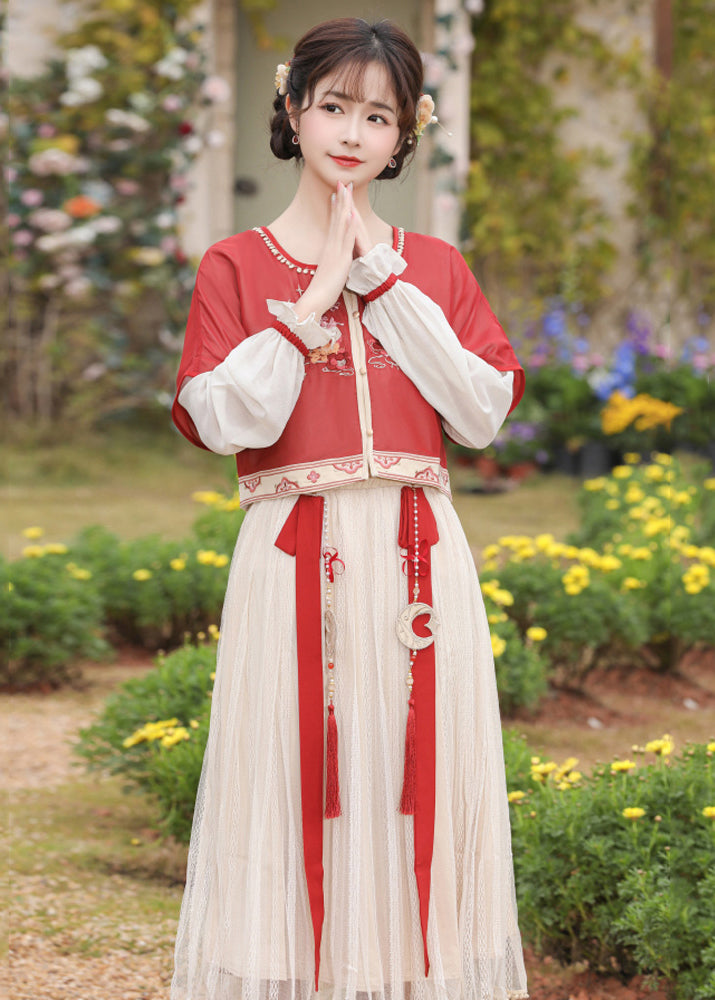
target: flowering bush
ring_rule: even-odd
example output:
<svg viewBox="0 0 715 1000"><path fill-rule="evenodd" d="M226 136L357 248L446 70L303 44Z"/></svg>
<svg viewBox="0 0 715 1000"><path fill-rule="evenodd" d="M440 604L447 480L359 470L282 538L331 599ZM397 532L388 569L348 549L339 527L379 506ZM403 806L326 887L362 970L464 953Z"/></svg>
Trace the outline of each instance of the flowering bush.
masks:
<svg viewBox="0 0 715 1000"><path fill-rule="evenodd" d="M512 834L520 919L526 935L540 950L567 961L587 959L593 968L619 972L626 977L640 971L670 978L677 998L692 1000L710 998L715 980L715 949L712 945L712 900L715 887L715 745L686 745L677 757L670 736L631 749L634 759L617 759L598 765L590 775L579 773L575 757L560 764L533 756L527 767L523 748L507 743L507 775L512 814Z"/></svg>
<svg viewBox="0 0 715 1000"><path fill-rule="evenodd" d="M611 355L593 349L587 336L590 320L586 312L553 299L546 312L512 339L527 371L527 390L520 414L542 421L540 445L554 457L563 449L574 453L587 441L598 441L615 450L707 449L712 441L715 422L715 400L710 388L715 362L715 354L706 337L690 337L676 354L669 343L656 340L646 318L635 311L626 317L625 329Z"/></svg>
<svg viewBox="0 0 715 1000"><path fill-rule="evenodd" d="M541 650L550 663L550 677L558 683L581 683L592 668L638 661L662 669L674 668L685 651L697 643L715 646L715 589L712 578L715 565L715 549L711 547L715 500L715 477L693 482L686 478L679 462L666 454L657 454L651 463L639 465L639 455L628 455L629 463L615 467L610 475L586 481L581 494L582 526L566 543L558 542L551 535L502 537L483 551L482 585L506 592L509 599L501 610L525 638L530 628L541 627L546 631Z"/></svg>
<svg viewBox="0 0 715 1000"><path fill-rule="evenodd" d="M132 679L107 700L100 720L81 730L76 751L90 767L126 777L132 785L157 798L165 831L181 841L189 841L193 810L207 736L216 655L214 642L197 646L186 645L168 656L158 656L155 669L139 678Z"/></svg>
<svg viewBox="0 0 715 1000"><path fill-rule="evenodd" d="M54 686L75 679L79 672L77 660L82 657L103 658L109 649L102 640L102 601L90 572L66 560L66 546L51 543L43 545L36 541L25 549L25 558L12 563L0 559L0 685L22 688L40 684Z"/></svg>
<svg viewBox="0 0 715 1000"><path fill-rule="evenodd" d="M124 542L100 526L85 528L71 543L42 543L43 529L34 525L24 530L28 541L21 558L10 564L0 560L0 577L5 598L0 613L0 682L20 687L40 681L54 685L77 675L77 657L102 657L108 648L101 635L115 642L130 642L151 650L176 647L188 634L202 636L219 622L231 556L243 515L237 497L202 491L194 496L210 508L196 519L191 537L177 543L150 536Z"/></svg>
<svg viewBox="0 0 715 1000"><path fill-rule="evenodd" d="M79 28L59 39L59 54L38 78L14 80L9 97L7 168L10 246L9 273L10 308L4 319L10 332L3 366L11 413L31 422L66 415L91 421L118 408L154 405L171 382L194 279L193 269L182 249L177 211L188 185L187 170L202 147L222 142L221 134L211 127L210 106L228 96L227 83L207 76L199 44L200 30L180 21L197 6L196 0L162 1L150 5L93 0Z"/></svg>

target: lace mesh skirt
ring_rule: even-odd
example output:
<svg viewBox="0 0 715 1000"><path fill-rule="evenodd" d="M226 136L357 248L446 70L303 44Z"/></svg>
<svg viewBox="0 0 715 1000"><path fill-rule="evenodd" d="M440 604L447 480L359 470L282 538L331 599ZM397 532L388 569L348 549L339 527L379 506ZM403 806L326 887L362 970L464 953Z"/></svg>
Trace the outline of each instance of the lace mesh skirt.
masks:
<svg viewBox="0 0 715 1000"><path fill-rule="evenodd" d="M323 821L324 916L318 1000L504 1000L528 996L516 910L499 714L489 631L475 569L465 536L450 501L436 489L425 489L437 522L439 541L432 550L433 605L440 624L436 639L436 783L435 830L427 943L431 965L426 978L414 866L413 817L398 812L403 776L409 652L396 638L395 619L409 602L398 542L401 483L375 479L326 492L331 544L337 547L346 569L333 584L333 605L338 623L335 662L335 713L338 725L341 816ZM176 948L171 1000L308 1000L315 996L313 935L303 858L296 637L295 561L273 544L296 500L294 496L257 502L248 509L236 545L223 613L209 737L198 794Z"/></svg>

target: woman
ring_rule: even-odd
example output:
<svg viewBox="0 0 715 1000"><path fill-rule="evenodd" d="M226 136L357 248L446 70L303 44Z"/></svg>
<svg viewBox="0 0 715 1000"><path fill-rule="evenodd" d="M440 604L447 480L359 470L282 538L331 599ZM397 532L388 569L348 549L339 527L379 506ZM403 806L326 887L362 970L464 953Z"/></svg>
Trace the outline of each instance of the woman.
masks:
<svg viewBox="0 0 715 1000"><path fill-rule="evenodd" d="M523 392L523 372L468 267L456 250L440 240L396 229L374 214L367 194L371 180L397 177L413 153L434 105L422 91L422 63L412 41L392 23L342 19L315 26L300 41L289 64L278 67L270 148L280 159L298 159L302 168L295 198L271 224L223 240L208 251L198 269L173 417L190 441L221 454L236 454L242 504L247 510L236 546L223 614L209 739L198 793L171 995L174 1000L306 999L315 991L328 997L505 999L527 997L515 902L499 716L489 633L474 564L451 502L442 431L468 447L486 447Z"/></svg>

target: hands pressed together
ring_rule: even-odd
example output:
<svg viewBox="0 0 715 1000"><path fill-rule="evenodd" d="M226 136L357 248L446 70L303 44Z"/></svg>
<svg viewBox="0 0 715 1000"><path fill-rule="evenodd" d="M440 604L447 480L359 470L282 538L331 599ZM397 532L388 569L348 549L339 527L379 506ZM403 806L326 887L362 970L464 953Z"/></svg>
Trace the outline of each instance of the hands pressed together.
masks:
<svg viewBox="0 0 715 1000"><path fill-rule="evenodd" d="M367 253L372 245L366 226L353 201L352 184L344 185L338 181L337 189L331 196L329 229L323 249L318 261L315 275L308 288L295 305L295 311L300 322L313 312L318 317L324 314L336 301L344 288L350 267L354 259Z"/></svg>

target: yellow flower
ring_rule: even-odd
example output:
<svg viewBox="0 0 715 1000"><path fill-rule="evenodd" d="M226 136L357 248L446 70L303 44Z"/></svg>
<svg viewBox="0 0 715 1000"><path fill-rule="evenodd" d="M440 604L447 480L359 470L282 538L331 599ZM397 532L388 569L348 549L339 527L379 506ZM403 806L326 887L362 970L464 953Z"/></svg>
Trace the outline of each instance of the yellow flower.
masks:
<svg viewBox="0 0 715 1000"><path fill-rule="evenodd" d="M547 636L547 632L542 626L532 626L527 629L526 634L529 639L535 642L543 641Z"/></svg>
<svg viewBox="0 0 715 1000"><path fill-rule="evenodd" d="M500 546L496 544L490 544L485 547L482 554L485 559L493 559L499 554L500 550Z"/></svg>
<svg viewBox="0 0 715 1000"><path fill-rule="evenodd" d="M615 499L608 499L605 503L605 508L612 510L619 509L620 505L619 501Z"/></svg>
<svg viewBox="0 0 715 1000"><path fill-rule="evenodd" d="M40 545L31 545L23 547L22 554L25 558L42 558L45 554L45 548Z"/></svg>
<svg viewBox="0 0 715 1000"><path fill-rule="evenodd" d="M665 466L672 465L673 461L672 456L666 453L655 453L651 456L653 461Z"/></svg>
<svg viewBox="0 0 715 1000"><path fill-rule="evenodd" d="M202 549L197 551L196 557L198 562L203 565L214 565L218 554L213 550L204 550Z"/></svg>
<svg viewBox="0 0 715 1000"><path fill-rule="evenodd" d="M190 728L195 730L199 728L199 722L195 719L191 719L189 723Z"/></svg>
<svg viewBox="0 0 715 1000"><path fill-rule="evenodd" d="M642 489L638 485L633 483L626 492L625 497L626 502L630 504L638 504L644 499L645 495Z"/></svg>
<svg viewBox="0 0 715 1000"><path fill-rule="evenodd" d="M161 265L166 259L166 254L161 248L154 246L143 246L130 249L128 255L133 261L141 266L155 267Z"/></svg>
<svg viewBox="0 0 715 1000"><path fill-rule="evenodd" d="M705 489L710 491L715 490L715 477L711 477L704 480L704 485L703 483Z"/></svg>
<svg viewBox="0 0 715 1000"><path fill-rule="evenodd" d="M45 552L48 554L65 554L68 552L68 548L65 544L61 543L47 543L45 546Z"/></svg>
<svg viewBox="0 0 715 1000"><path fill-rule="evenodd" d="M78 567L73 564L69 564L66 568L72 577L77 580L85 581L91 579L92 573L87 569Z"/></svg>
<svg viewBox="0 0 715 1000"><path fill-rule="evenodd" d="M641 455L638 453L630 452L623 455L624 462L630 465L634 465L639 463L641 459Z"/></svg>
<svg viewBox="0 0 715 1000"><path fill-rule="evenodd" d="M545 776L556 770L558 765L553 761L548 761L548 762L532 764L531 769L532 776Z"/></svg>
<svg viewBox="0 0 715 1000"><path fill-rule="evenodd" d="M622 814L625 818L634 820L640 818L645 815L645 810L639 807L627 807L623 809Z"/></svg>
<svg viewBox="0 0 715 1000"><path fill-rule="evenodd" d="M621 589L625 591L639 589L645 587L646 583L637 579L637 578L630 576L624 579L621 585Z"/></svg>
<svg viewBox="0 0 715 1000"><path fill-rule="evenodd" d="M634 761L626 760L616 760L611 763L611 773L626 772L633 769L637 766Z"/></svg>
<svg viewBox="0 0 715 1000"><path fill-rule="evenodd" d="M660 481L664 479L664 471L662 467L657 465L648 465L645 470L645 478L651 481Z"/></svg>
<svg viewBox="0 0 715 1000"><path fill-rule="evenodd" d="M558 782L556 786L558 790L562 791L572 788L572 785L567 780L563 780L565 781Z"/></svg>
<svg viewBox="0 0 715 1000"><path fill-rule="evenodd" d="M213 623L208 626L207 631L212 638L217 641L220 636L220 632L218 627Z"/></svg>
<svg viewBox="0 0 715 1000"><path fill-rule="evenodd" d="M172 747L179 742L190 738L190 732L184 727L179 726L166 733L161 739L161 745L166 748Z"/></svg>
<svg viewBox="0 0 715 1000"><path fill-rule="evenodd" d="M141 568L134 571L132 575L134 579L141 582L150 579L152 575L151 571L143 568Z"/></svg>
<svg viewBox="0 0 715 1000"><path fill-rule="evenodd" d="M586 490L596 492L605 488L607 480L604 476L584 481L583 485Z"/></svg>
<svg viewBox="0 0 715 1000"><path fill-rule="evenodd" d="M548 551L554 543L555 540L553 535L549 533L543 533L536 536L534 540L536 547L539 551Z"/></svg>
<svg viewBox="0 0 715 1000"><path fill-rule="evenodd" d="M631 467L627 465L620 465L613 468L612 473L613 477L619 479L624 479L629 477L632 475L633 471Z"/></svg>
<svg viewBox="0 0 715 1000"><path fill-rule="evenodd" d="M524 798L526 793L520 790L516 790L508 794L508 801L511 803L518 803Z"/></svg>
<svg viewBox="0 0 715 1000"><path fill-rule="evenodd" d="M491 625L495 625L503 622L507 620L508 616L502 612L496 612L488 615L488 623Z"/></svg>
<svg viewBox="0 0 715 1000"><path fill-rule="evenodd" d="M222 567L228 564L229 560L228 556L224 554L220 554L215 557L213 564L217 567Z"/></svg>
<svg viewBox="0 0 715 1000"><path fill-rule="evenodd" d="M224 496L220 493L215 491L196 491L190 495L194 501L208 505L218 504L219 502L224 500Z"/></svg>
<svg viewBox="0 0 715 1000"><path fill-rule="evenodd" d="M506 641L499 635L492 633L491 638L491 645L494 658L497 658L502 655L506 648Z"/></svg>
<svg viewBox="0 0 715 1000"><path fill-rule="evenodd" d="M669 734L665 734L662 738L653 740L647 743L645 747L646 752L651 752L661 756L667 756L671 754L674 748L674 743L672 738Z"/></svg>
<svg viewBox="0 0 715 1000"><path fill-rule="evenodd" d="M705 806L702 811L703 816L710 819L715 819L715 806Z"/></svg>
<svg viewBox="0 0 715 1000"><path fill-rule="evenodd" d="M138 846L141 844L141 840L138 838L135 837L131 838L130 842L132 846Z"/></svg>
<svg viewBox="0 0 715 1000"><path fill-rule="evenodd" d="M707 751L712 752L710 753L715 753L715 741L708 743L706 747Z"/></svg>
<svg viewBox="0 0 715 1000"><path fill-rule="evenodd" d="M35 540L41 537L44 533L44 529L39 526L30 526L22 530L22 535L26 538L31 540Z"/></svg>
<svg viewBox="0 0 715 1000"><path fill-rule="evenodd" d="M186 563L185 559L177 557L170 560L170 565L171 569L177 571L181 571L185 569Z"/></svg>

